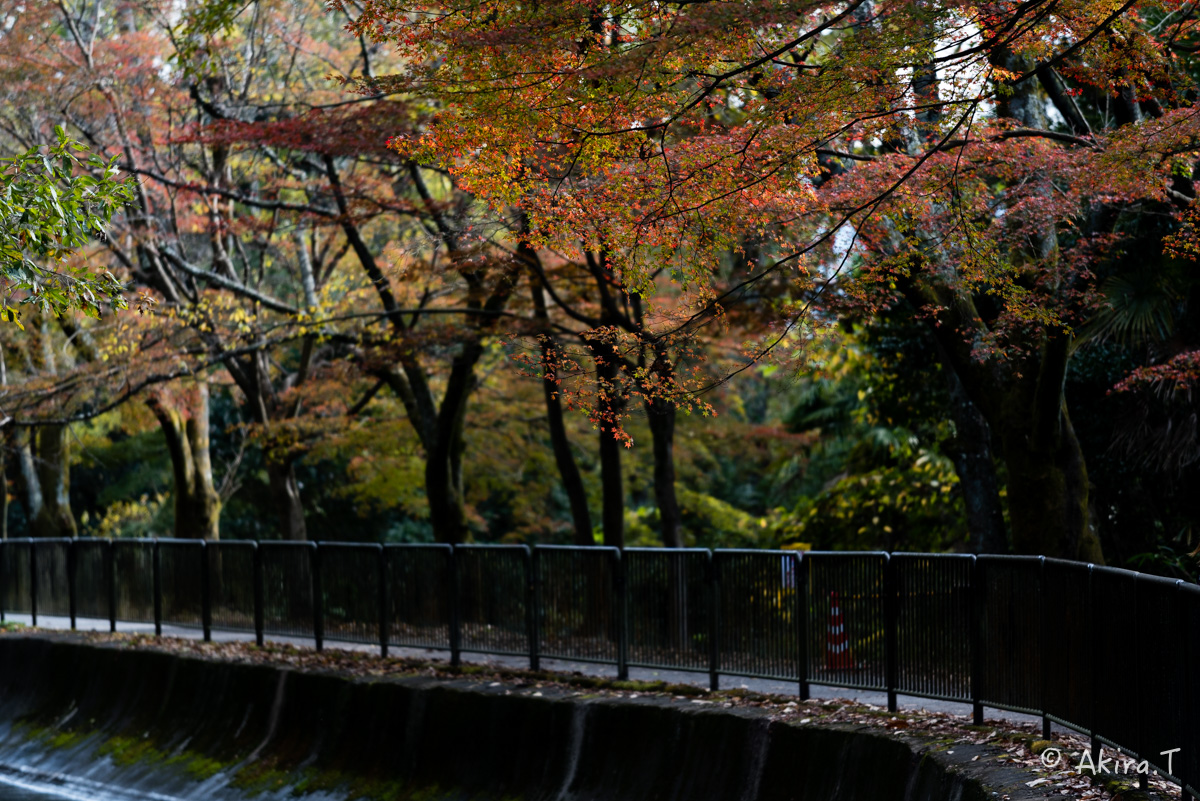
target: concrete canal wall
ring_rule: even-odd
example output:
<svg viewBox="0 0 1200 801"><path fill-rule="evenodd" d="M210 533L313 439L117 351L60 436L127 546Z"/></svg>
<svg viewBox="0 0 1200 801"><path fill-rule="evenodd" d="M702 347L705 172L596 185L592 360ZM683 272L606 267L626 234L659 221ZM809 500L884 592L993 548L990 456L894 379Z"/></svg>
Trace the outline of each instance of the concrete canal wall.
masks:
<svg viewBox="0 0 1200 801"><path fill-rule="evenodd" d="M160 799L329 798L532 800L659 801L977 801L994 798L993 790L1021 799L1027 774L970 757L988 754L986 749L950 748L870 727L823 727L771 721L763 714L646 695L636 698L595 697L505 684L413 677L369 680L202 659L116 645L97 645L62 637L6 634L0 638L0 776L16 781L56 782L68 796Z"/></svg>

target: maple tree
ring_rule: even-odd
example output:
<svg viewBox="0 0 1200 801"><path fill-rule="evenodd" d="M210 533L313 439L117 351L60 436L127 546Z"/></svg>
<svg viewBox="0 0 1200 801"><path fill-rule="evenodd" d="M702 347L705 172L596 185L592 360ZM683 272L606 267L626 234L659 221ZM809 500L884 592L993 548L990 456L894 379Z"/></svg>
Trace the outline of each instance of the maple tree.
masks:
<svg viewBox="0 0 1200 801"><path fill-rule="evenodd" d="M692 310L671 331L682 332L727 307L766 276L786 272L794 281L779 305L784 314L761 321L764 345L749 354L755 359L797 342L797 319L819 324L823 314L874 314L906 302L931 327L944 361L992 432L1005 466L1014 546L1020 551L1103 559L1088 512L1087 473L1061 390L1078 332L1107 302L1096 274L1122 245L1124 220L1151 210L1180 218L1185 243L1193 197L1189 159L1196 140L1192 59L1197 22L1189 5L1174 2L1105 4L1059 1L1024 3L832 2L714 4L446 2L369 1L352 31L392 45L405 61L403 71L362 85L436 99L439 115L421 130L396 137L399 151L449 168L465 186L498 204L518 204L529 220L531 240L545 247L598 249L625 292L652 299L656 270L665 270ZM712 265L725 253L745 248L741 233L754 232L765 255L729 291L714 283Z"/></svg>
<svg viewBox="0 0 1200 801"><path fill-rule="evenodd" d="M261 448L280 534L304 539L305 520L296 464L314 443L345 428L386 387L396 392L423 447L429 515L441 539L460 542L467 534L463 481L463 421L491 331L521 272L519 262L487 238L506 223L476 217L469 197L443 177L389 151L385 134L420 112L384 96L357 99L326 78L329 64L342 61L345 76L374 69L373 49L343 36L337 19L326 16L318 3L196 4L179 19L165 2L118 3L105 15L98 4L57 4L19 19L4 42L13 105L6 132L16 143L42 135L46 122L34 112L38 74L62 69L61 91L49 100L94 146L118 155L120 166L138 177L137 193L102 248L144 295L143 306L155 314L87 328L97 358L84 359L73 376L24 381L8 398L27 426L89 419L147 392L173 458L177 505L194 493L195 530L215 533L218 505L200 431L194 440L183 433L204 407L188 411L187 391L163 391L158 386L184 379L233 386L256 447ZM51 57L30 61L24 42L40 41ZM171 53L167 69L153 53Z"/></svg>
<svg viewBox="0 0 1200 801"><path fill-rule="evenodd" d="M561 405L584 412L597 431L603 498L601 503L603 542L609 546L623 547L627 493L621 467L622 453L634 444L626 424L635 414L646 421L653 460L653 485L660 543L672 548L683 545L682 517L676 479L674 448L678 408L709 418L715 411L707 401L687 393L713 378L706 355L736 348L728 341L737 324L683 336L674 336L669 329L689 308L668 286L652 308L639 293L631 292L612 271L604 251L577 250L570 259L560 249L553 259L543 259L528 243L518 251L529 265L538 351L516 353L514 358L544 380L548 419L561 415ZM589 520L577 511L583 488L571 489L573 466L561 427L551 422L552 442L565 488L571 497L577 544L593 543ZM655 272L650 279L666 285L664 273Z"/></svg>
<svg viewBox="0 0 1200 801"><path fill-rule="evenodd" d="M80 357L73 375L26 382L8 398L22 425L43 432L100 414L162 384L183 378L234 382L245 395L247 417L261 428L289 415L294 406L277 402L278 393L304 373L313 338L300 331L304 277L292 271L290 286L271 262L275 241L290 241L289 231L232 203L229 180L246 177L255 166L229 163L227 146L207 146L186 136L188 114L220 111L199 89L218 95L236 90L227 80L231 74L258 78L257 90L268 92L282 84L285 53L260 46L291 26L281 6L255 16L244 34L258 52L236 53L223 61L192 52L198 65L179 59L168 68L158 54L171 52L176 22L167 3L110 4L59 4L34 8L14 19L2 41L9 104L3 130L9 142L22 145L46 135L46 109L139 178L126 209L99 249L140 294L141 311L158 306L159 314L117 320L64 332ZM175 462L177 504L194 491L202 501L187 515L177 514L177 531L216 534L216 513L204 426L192 426L195 436L185 436L188 392L155 392L151 399ZM303 517L287 444L270 450L267 471L284 533L303 537ZM271 371L272 350L282 358L296 353L301 368ZM190 191L198 179L213 192ZM295 50L312 42L286 38ZM318 257L331 255L313 240ZM293 293L281 301L273 292Z"/></svg>

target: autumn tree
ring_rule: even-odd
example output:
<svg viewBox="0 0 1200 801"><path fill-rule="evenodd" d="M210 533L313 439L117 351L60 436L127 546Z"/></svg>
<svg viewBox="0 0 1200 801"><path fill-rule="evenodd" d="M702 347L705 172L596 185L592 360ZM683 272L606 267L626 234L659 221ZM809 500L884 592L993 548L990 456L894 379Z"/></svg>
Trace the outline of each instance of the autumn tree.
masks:
<svg viewBox="0 0 1200 801"><path fill-rule="evenodd" d="M1008 501L1016 549L1100 560L1099 544L1088 518L1088 474L1061 390L1078 329L1103 303L1092 270L1121 241L1121 219L1153 207L1175 216L1194 196L1183 160L1194 145L1191 59L1195 17L1187 5L1130 2L1117 7L1075 2L969 4L905 2L638 5L411 3L375 0L352 30L396 47L407 67L371 86L441 97L445 108L429 126L398 144L405 152L445 166L494 203L520 203L538 243L564 248L583 240L603 249L626 292L643 294L655 269L665 268L690 297L694 314L671 332L684 333L770 274L795 271L779 320L764 320L756 360L797 337L797 320L821 321L817 309L873 313L905 300L930 324L949 368L994 434L1008 475ZM713 286L712 263L746 230L769 236L776 255L727 292Z"/></svg>
<svg viewBox="0 0 1200 801"><path fill-rule="evenodd" d="M328 75L330 64L340 64L342 79L374 74L378 47L343 35L342 18L326 15L321 4L264 0L248 4L195 4L177 16L171 4L147 1L115 4L106 14L94 3L49 6L19 20L10 41L40 41L50 57L32 63L20 49L7 53L13 101L7 131L14 142L41 136L47 108L68 120L68 125L138 178L137 190L113 235L102 243L113 264L155 302L153 319L134 334L141 347L129 347L130 325L92 326L104 358L89 368L94 377L126 371L126 383L75 381L70 390L28 385L21 403L46 419L84 419L147 390L173 456L177 504L193 495L215 514L211 493L187 478L206 475L203 436L187 439L183 421L196 416L167 402L188 393L156 390L157 385L211 374L234 386L246 423L262 453L280 536L305 538L304 504L294 465L316 440L334 435L385 386L395 392L424 448L430 516L440 539L459 542L467 536L463 481L464 419L478 380L474 371L523 269L509 251L495 245L508 223L477 215L470 196L439 171L425 169L387 148L387 135L422 111L384 95L356 96ZM37 97L37 81L48 70L62 71L61 92ZM172 55L166 70L154 56L162 51Z"/></svg>
<svg viewBox="0 0 1200 801"><path fill-rule="evenodd" d="M730 325L719 326L691 336L672 337L670 329L688 309L687 305L662 302L655 308L624 286L609 264L606 252L580 251L575 258L544 259L528 244L520 252L533 269L535 319L547 321L537 331L539 354L535 361L520 353L518 362L535 362L536 374L544 379L552 420L558 403L585 412L597 431L603 497L602 526L604 543L618 548L624 545L625 488L621 468L622 452L633 444L624 424L634 414L647 421L660 542L669 548L683 545L680 505L677 495L674 452L676 417L679 406L702 415L712 414L711 404L687 394L712 379L700 350L728 347L710 334L715 330L727 335ZM565 488L573 484L572 463L558 455L569 448L562 435L551 431ZM592 544L592 535L579 536L580 514L574 513L578 543ZM666 283L666 275L661 270L650 275L652 281Z"/></svg>
<svg viewBox="0 0 1200 801"><path fill-rule="evenodd" d="M302 277L292 270L291 297L280 300L271 294L281 289L279 272L266 270L279 237L291 247L288 230L241 212L228 198L235 170L220 146L210 147L185 136L185 119L213 103L198 87L219 90L232 72L260 69L266 83L279 78L279 53L258 49L248 60L204 65L224 75L213 82L181 60L165 71L157 55L172 50L175 20L166 5L147 2L112 4L57 4L20 15L1 42L9 102L2 126L9 142L21 145L43 137L50 121L58 120L140 178L124 212L97 250L142 293L142 312L158 301L158 316L80 327L98 358L83 358L74 376L61 376L57 387L26 386L15 407L32 419L84 420L157 385L219 368L233 376L246 396L248 417L261 425L269 424L277 382L287 383L297 370L271 370L270 348L287 350L305 339L289 325L301 315ZM217 531L211 491L190 485L188 478L208 474L204 425L195 426L187 448L173 447L178 502L196 495L209 513L199 529L211 534ZM272 485L279 487L281 529L289 536L303 536L303 522L294 478L286 458L270 461ZM154 402L168 441L182 445L186 428L158 394ZM270 26L284 18L278 8L275 16L261 15L251 24L250 41L260 43L279 32ZM192 193L186 188L197 173L212 184L212 193ZM30 59L29 42L38 42L43 58ZM176 517L180 532L189 531L189 517ZM110 174L105 163L92 181ZM48 84L58 90L48 94L40 89ZM275 328L264 336L262 325Z"/></svg>

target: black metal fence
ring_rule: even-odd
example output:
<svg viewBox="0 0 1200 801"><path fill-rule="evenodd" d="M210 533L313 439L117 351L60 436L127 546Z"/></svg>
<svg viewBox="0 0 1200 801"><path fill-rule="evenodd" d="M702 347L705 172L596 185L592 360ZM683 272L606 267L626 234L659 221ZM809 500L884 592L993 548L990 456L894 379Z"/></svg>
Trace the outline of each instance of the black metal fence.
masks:
<svg viewBox="0 0 1200 801"><path fill-rule="evenodd" d="M1048 734L1051 720L1091 735L1094 749L1105 744L1179 782L1192 797L1200 772L1200 688L1192 689L1200 669L1200 586L1131 572L1040 557L596 548L149 540L42 539L0 542L0 612L46 615L106 619L113 631L118 621L197 628L253 632L259 644L269 634L312 639L319 650L326 639L393 647L446 649L455 664L463 651L525 657L536 670L542 657L613 665L622 679L632 666L708 673L714 689L723 674L793 681L804 698L813 684L886 692L893 710L897 693L969 703L980 721L984 705L1042 716Z"/></svg>

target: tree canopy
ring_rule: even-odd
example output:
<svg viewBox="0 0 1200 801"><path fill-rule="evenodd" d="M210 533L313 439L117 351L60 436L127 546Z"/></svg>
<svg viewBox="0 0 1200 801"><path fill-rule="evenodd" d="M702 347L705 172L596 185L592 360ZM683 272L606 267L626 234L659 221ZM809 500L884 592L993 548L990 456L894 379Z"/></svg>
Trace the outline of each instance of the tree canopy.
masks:
<svg viewBox="0 0 1200 801"><path fill-rule="evenodd" d="M1195 260L1197 16L1190 4L1171 2L662 2L318 0L63 0L6 19L0 38L0 149L6 161L5 316L25 305L25 332L0 330L0 379L14 527L42 534L88 532L422 540L487 540L1008 551L1152 564L1188 572L1195 512L1180 492L1200 463L1195 396L1200 329ZM135 304L142 313L99 314Z"/></svg>
<svg viewBox="0 0 1200 801"><path fill-rule="evenodd" d="M552 248L595 247L624 290L648 297L660 273L685 292L687 309L655 336L688 332L770 275L787 272L793 286L775 302L776 318L763 320L751 362L796 339L797 324L830 314L875 317L903 304L932 325L941 357L992 430L1006 465L1013 541L1017 549L1102 558L1088 509L1086 469L1062 394L1066 370L1081 333L1103 338L1104 289L1118 286L1103 265L1130 243L1129 220L1145 213L1174 216L1180 227L1167 237L1167 258L1188 246L1196 124L1193 54L1196 20L1187 4L849 2L767 3L414 3L375 0L351 29L394 46L404 59L402 72L361 85L437 98L438 114L420 131L402 133L392 144L401 152L442 165L496 206L518 204L531 221L531 239ZM752 251L758 256L726 287L717 268L723 253ZM1195 359L1185 348L1171 363Z"/></svg>
<svg viewBox="0 0 1200 801"><path fill-rule="evenodd" d="M97 317L103 305L127 308L122 285L107 269L95 275L85 264L70 264L77 252L98 237L104 237L113 214L132 197L132 190L117 168L115 156L106 163L95 157L85 160L87 147L70 139L62 126L54 127L55 141L46 149L36 147L0 160L0 276L4 289L0 317L20 326L20 304L29 304L41 312L60 315L76 311Z"/></svg>

